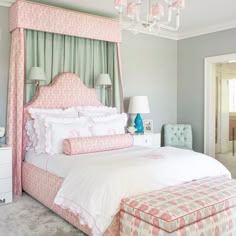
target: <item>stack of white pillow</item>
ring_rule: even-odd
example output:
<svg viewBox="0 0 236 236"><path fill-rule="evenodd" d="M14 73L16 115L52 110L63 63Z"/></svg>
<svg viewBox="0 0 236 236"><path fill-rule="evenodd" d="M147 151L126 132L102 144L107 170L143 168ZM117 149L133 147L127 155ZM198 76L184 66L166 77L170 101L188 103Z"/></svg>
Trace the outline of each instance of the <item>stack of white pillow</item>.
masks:
<svg viewBox="0 0 236 236"><path fill-rule="evenodd" d="M30 141L27 150L32 149L37 153L48 153L50 154L63 153L63 143L64 139L78 137L83 137L100 136L109 135L124 134L127 121L127 114L124 113L118 114L117 110L118 109L104 106L99 107L89 106L80 106L76 107L72 107L64 110L62 109L43 109L31 108L28 110L31 116L32 120L27 121L25 127Z"/></svg>

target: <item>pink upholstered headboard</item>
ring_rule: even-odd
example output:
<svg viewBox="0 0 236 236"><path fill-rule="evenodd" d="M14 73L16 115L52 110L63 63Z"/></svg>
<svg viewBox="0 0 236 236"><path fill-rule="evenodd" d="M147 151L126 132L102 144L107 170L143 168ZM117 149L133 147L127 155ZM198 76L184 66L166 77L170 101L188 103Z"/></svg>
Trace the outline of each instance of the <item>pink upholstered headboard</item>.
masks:
<svg viewBox="0 0 236 236"><path fill-rule="evenodd" d="M31 117L28 111L29 108L43 108L48 109L59 108L63 109L68 108L74 106L103 106L97 98L96 94L96 90L91 88L87 88L82 82L78 76L72 73L62 73L56 77L50 85L44 86L39 86L37 90L34 98L29 103L24 106L24 113L23 136L23 150L25 151L28 141L28 137L25 128L25 123L32 118Z"/></svg>

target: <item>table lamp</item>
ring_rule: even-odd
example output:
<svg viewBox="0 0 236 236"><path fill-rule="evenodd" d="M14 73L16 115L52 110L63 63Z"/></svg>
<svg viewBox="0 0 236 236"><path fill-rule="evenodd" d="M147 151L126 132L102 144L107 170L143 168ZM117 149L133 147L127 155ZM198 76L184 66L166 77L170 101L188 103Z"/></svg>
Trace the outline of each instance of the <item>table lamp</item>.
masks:
<svg viewBox="0 0 236 236"><path fill-rule="evenodd" d="M46 81L46 76L44 70L40 67L31 67L29 74L29 75L28 79L31 80L37 81L36 82L35 81L36 87L39 85L39 81Z"/></svg>
<svg viewBox="0 0 236 236"><path fill-rule="evenodd" d="M142 118L140 114L149 113L150 111L149 105L148 98L147 96L135 96L130 98L128 113L133 114L137 114L135 119L134 122L135 125L133 126L136 128L136 132L137 134L141 134L144 133L144 130Z"/></svg>
<svg viewBox="0 0 236 236"><path fill-rule="evenodd" d="M99 74L99 75L96 81L96 86L101 86L105 87L110 86L112 85L110 76L108 75L110 74Z"/></svg>
<svg viewBox="0 0 236 236"><path fill-rule="evenodd" d="M109 74L102 73L104 74L99 74L99 75L96 81L96 86L101 86L104 92L104 96L105 96L105 92L107 88L113 89L112 88L112 84L111 79ZM108 94L108 102L109 104L107 105L111 106L112 104L112 100L111 102L112 96L111 94Z"/></svg>

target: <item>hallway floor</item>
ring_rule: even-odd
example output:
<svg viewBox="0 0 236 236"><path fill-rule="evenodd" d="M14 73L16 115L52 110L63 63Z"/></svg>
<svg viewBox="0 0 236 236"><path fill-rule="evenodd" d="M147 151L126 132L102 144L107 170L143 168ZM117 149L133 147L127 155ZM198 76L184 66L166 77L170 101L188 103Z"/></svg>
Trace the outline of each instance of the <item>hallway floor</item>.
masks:
<svg viewBox="0 0 236 236"><path fill-rule="evenodd" d="M233 153L227 153L225 154L216 154L216 157L215 158L223 164L231 173L233 178L236 178L236 153L234 157L232 154Z"/></svg>

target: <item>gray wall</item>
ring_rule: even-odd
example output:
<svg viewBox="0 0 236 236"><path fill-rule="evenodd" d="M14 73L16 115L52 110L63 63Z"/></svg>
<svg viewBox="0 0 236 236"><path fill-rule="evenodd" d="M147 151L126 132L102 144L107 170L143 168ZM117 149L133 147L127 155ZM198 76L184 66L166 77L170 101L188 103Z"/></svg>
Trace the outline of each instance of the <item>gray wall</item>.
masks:
<svg viewBox="0 0 236 236"><path fill-rule="evenodd" d="M204 146L204 58L207 57L227 54L236 53L236 29L230 29L232 30L223 31L178 41L178 96L177 111L178 109L177 117L178 123L190 123L193 127L193 147L195 151L203 152Z"/></svg>
<svg viewBox="0 0 236 236"><path fill-rule="evenodd" d="M4 128L6 124L6 120L7 100L7 95L8 75L9 62L10 46L10 35L8 29L8 12L9 8L3 7L0 6L0 126L4 126ZM3 143L3 138L2 140L0 139Z"/></svg>
<svg viewBox="0 0 236 236"><path fill-rule="evenodd" d="M159 132L163 123L175 123L177 120L177 42L175 41L142 34L135 35L128 31L123 31L123 36L121 48L123 76L124 86L125 107L127 112L128 103L130 96L141 95L148 95L151 113L142 115L144 119L152 119L154 122L154 131Z"/></svg>

